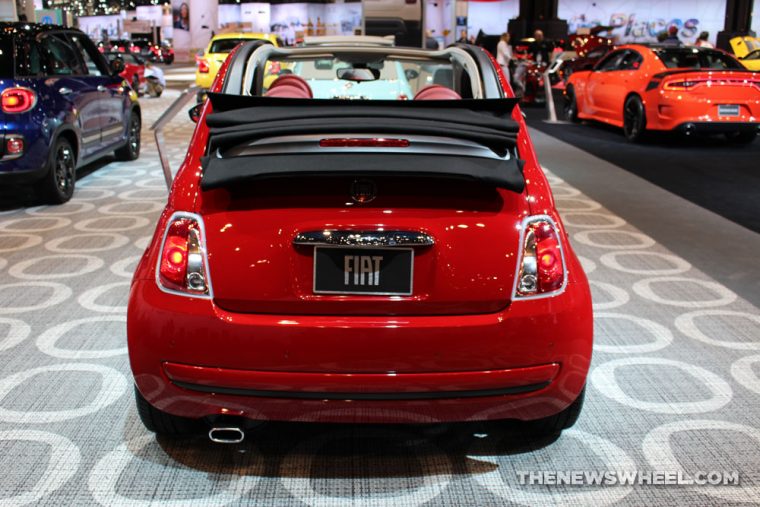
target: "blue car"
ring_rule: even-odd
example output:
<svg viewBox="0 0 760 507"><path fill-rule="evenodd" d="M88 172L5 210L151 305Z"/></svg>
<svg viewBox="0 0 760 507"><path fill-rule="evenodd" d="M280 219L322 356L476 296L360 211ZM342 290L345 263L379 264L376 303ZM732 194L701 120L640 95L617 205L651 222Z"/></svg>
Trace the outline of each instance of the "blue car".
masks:
<svg viewBox="0 0 760 507"><path fill-rule="evenodd" d="M123 69L123 60L109 64L86 35L78 30L56 26L21 23L0 23L0 125L0 184L4 187L20 185L31 187L48 203L64 203L73 195L76 179L76 169L113 152L119 160L135 160L140 154L141 113L136 94L119 74Z"/></svg>

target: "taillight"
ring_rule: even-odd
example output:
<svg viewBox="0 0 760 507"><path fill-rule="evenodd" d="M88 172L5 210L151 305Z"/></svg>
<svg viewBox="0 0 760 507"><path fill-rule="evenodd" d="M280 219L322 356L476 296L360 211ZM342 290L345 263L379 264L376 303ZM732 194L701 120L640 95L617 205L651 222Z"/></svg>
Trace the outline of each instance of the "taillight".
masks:
<svg viewBox="0 0 760 507"><path fill-rule="evenodd" d="M209 67L208 62L204 59L199 60L199 65L198 69L200 73L209 73Z"/></svg>
<svg viewBox="0 0 760 507"><path fill-rule="evenodd" d="M527 219L524 223L522 251L515 288L515 298L553 295L564 289L566 278L566 272L564 258L559 233L553 220L547 216L535 216Z"/></svg>
<svg viewBox="0 0 760 507"><path fill-rule="evenodd" d="M688 90L696 86L705 82L706 81L700 80L685 80L681 81L675 81L667 82L663 87L667 90L674 90L679 91Z"/></svg>
<svg viewBox="0 0 760 507"><path fill-rule="evenodd" d="M356 147L361 148L373 148L377 147L394 148L405 148L410 146L410 142L405 139L373 138L327 138L319 141L319 146L332 148L339 147L352 148Z"/></svg>
<svg viewBox="0 0 760 507"><path fill-rule="evenodd" d="M175 213L168 222L157 267L157 281L162 288L170 292L189 296L210 297L211 290L208 278L208 265L205 247L205 237L201 217L188 213Z"/></svg>
<svg viewBox="0 0 760 507"><path fill-rule="evenodd" d="M24 113L29 111L36 105L37 97L35 92L29 88L19 87L12 87L4 90L0 96L0 101L2 105L2 111L5 113Z"/></svg>

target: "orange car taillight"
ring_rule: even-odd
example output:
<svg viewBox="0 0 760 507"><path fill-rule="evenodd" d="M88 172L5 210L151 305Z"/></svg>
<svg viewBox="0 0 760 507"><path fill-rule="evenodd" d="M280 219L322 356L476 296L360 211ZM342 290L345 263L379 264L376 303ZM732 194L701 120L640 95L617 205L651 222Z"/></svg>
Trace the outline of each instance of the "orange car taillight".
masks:
<svg viewBox="0 0 760 507"><path fill-rule="evenodd" d="M664 87L667 90L678 90L682 91L684 90L688 90L704 82L705 81L699 80L685 80L681 81L675 81L667 82Z"/></svg>
<svg viewBox="0 0 760 507"><path fill-rule="evenodd" d="M210 70L209 65L207 61L203 59L199 60L199 65L198 69L200 73L209 73Z"/></svg>
<svg viewBox="0 0 760 507"><path fill-rule="evenodd" d="M205 235L202 219L197 215L179 212L174 214L168 222L163 241L157 268L157 281L160 287L168 292L183 295L201 297L211 297L211 288L208 276L208 262L205 247Z"/></svg>
<svg viewBox="0 0 760 507"><path fill-rule="evenodd" d="M566 281L566 269L559 232L554 221L549 216L535 216L527 219L523 222L522 242L522 251L519 264L514 294L516 299L531 297L556 295L564 289Z"/></svg>
<svg viewBox="0 0 760 507"><path fill-rule="evenodd" d="M37 97L35 92L28 88L20 87L6 88L0 96L0 101L3 113L24 113L29 111L36 105Z"/></svg>

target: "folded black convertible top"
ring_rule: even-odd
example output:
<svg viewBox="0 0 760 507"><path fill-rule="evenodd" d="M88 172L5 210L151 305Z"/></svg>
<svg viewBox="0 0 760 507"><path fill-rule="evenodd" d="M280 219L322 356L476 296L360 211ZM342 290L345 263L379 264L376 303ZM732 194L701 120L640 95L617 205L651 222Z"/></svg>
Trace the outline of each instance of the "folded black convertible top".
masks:
<svg viewBox="0 0 760 507"><path fill-rule="evenodd" d="M524 186L520 162L513 156L503 159L429 153L385 153L381 152L342 154L333 151L321 153L249 155L224 157L227 149L260 139L281 136L325 134L376 134L441 136L474 142L490 148L496 155L503 156L515 147L519 126L511 117L516 101L511 99L424 101L367 101L290 99L218 94L210 93L210 97L214 112L205 119L209 129L208 156L204 158L201 186L205 190L222 187L253 178L296 176L307 174L338 173L364 174L377 173L454 176L482 180L499 187L521 192Z"/></svg>

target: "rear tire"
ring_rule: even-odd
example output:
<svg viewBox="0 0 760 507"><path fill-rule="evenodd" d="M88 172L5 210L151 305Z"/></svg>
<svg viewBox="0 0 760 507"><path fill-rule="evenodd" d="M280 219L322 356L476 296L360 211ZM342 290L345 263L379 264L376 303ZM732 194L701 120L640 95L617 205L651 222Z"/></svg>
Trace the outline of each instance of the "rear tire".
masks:
<svg viewBox="0 0 760 507"><path fill-rule="evenodd" d="M728 141L734 144L749 144L753 142L757 136L757 130L752 130L750 131L745 131L733 132L725 135Z"/></svg>
<svg viewBox="0 0 760 507"><path fill-rule="evenodd" d="M635 143L640 142L644 139L646 124L646 119L644 106L641 100L638 96L632 96L626 99L623 112L624 134L627 140Z"/></svg>
<svg viewBox="0 0 760 507"><path fill-rule="evenodd" d="M141 124L140 117L133 111L130 117L127 134L127 141L125 145L115 151L116 159L122 161L132 161L138 159L140 152L140 142Z"/></svg>
<svg viewBox="0 0 760 507"><path fill-rule="evenodd" d="M153 406L146 400L135 386L135 395L137 411L141 421L148 430L157 434L175 437L188 436L198 433L202 428L201 419L196 419L186 418L169 414L158 409Z"/></svg>
<svg viewBox="0 0 760 507"><path fill-rule="evenodd" d="M67 139L60 137L55 142L49 159L47 172L41 183L42 195L45 202L52 204L62 204L70 200L74 192L76 180L76 154L70 143Z"/></svg>
<svg viewBox="0 0 760 507"><path fill-rule="evenodd" d="M579 120L578 115L578 111L577 100L572 86L568 86L565 91L564 98L565 99L564 110L565 119L574 123L577 123Z"/></svg>
<svg viewBox="0 0 760 507"><path fill-rule="evenodd" d="M554 415L528 423L530 427L531 432L540 436L546 436L559 434L563 430L572 427L578 419L583 407L585 395L585 385L575 401L562 411Z"/></svg>

